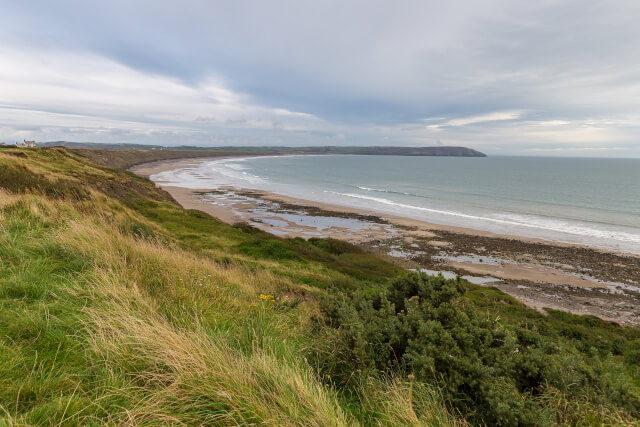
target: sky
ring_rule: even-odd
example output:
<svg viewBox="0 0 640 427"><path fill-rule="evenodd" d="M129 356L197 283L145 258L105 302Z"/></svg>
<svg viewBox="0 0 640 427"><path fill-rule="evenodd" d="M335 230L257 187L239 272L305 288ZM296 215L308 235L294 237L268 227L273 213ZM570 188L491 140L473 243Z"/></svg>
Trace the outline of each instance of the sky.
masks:
<svg viewBox="0 0 640 427"><path fill-rule="evenodd" d="M636 0L523 1L517 0L288 1L143 0L77 1L0 0L0 141L30 140L213 146L228 145L327 145L466 146L494 155L640 157L640 2Z"/></svg>

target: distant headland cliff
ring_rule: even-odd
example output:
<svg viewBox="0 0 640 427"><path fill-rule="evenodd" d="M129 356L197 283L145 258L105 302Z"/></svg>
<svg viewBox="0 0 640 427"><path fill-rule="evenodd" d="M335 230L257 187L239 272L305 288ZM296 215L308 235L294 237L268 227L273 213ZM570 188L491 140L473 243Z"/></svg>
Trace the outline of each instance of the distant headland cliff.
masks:
<svg viewBox="0 0 640 427"><path fill-rule="evenodd" d="M366 146L319 146L297 147L275 146L234 146L206 147L186 146L168 147L155 145L55 141L38 143L37 147L44 147L63 146L98 163L123 168L127 168L139 164L153 161L186 158L229 156L291 155L296 154L339 154L364 155L429 156L483 157L487 155L471 148L446 146L424 147Z"/></svg>
<svg viewBox="0 0 640 427"><path fill-rule="evenodd" d="M94 149L118 149L141 150L186 151L198 151L208 153L226 153L271 154L275 153L288 154L343 154L376 155L425 156L485 157L487 155L472 148L447 146L421 147L375 146L311 146L301 147L279 146L229 146L209 147L187 146L168 146L135 144L54 141L36 144L42 147L63 146L69 148Z"/></svg>
<svg viewBox="0 0 640 427"><path fill-rule="evenodd" d="M374 155L388 155L411 156L443 156L466 157L487 157L484 153L465 147L440 146L430 147L403 147L381 146L373 146L369 147L326 147L330 149L334 149L336 153L345 154Z"/></svg>

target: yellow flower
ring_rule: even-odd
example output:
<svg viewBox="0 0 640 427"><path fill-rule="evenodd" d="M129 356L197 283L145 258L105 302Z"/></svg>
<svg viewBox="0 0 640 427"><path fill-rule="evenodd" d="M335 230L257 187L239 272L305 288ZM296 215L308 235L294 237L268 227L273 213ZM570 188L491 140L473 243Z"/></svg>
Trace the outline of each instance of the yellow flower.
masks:
<svg viewBox="0 0 640 427"><path fill-rule="evenodd" d="M259 298L262 300L266 302L273 303L275 303L275 298L273 295L267 294L269 295L261 294L260 293Z"/></svg>

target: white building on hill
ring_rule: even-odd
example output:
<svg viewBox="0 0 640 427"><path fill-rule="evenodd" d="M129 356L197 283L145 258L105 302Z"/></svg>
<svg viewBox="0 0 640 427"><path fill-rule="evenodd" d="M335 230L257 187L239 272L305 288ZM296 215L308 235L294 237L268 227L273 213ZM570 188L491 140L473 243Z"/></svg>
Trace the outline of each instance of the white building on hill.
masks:
<svg viewBox="0 0 640 427"><path fill-rule="evenodd" d="M20 146L28 148L35 148L36 146L35 141L31 141L23 140L23 142Z"/></svg>

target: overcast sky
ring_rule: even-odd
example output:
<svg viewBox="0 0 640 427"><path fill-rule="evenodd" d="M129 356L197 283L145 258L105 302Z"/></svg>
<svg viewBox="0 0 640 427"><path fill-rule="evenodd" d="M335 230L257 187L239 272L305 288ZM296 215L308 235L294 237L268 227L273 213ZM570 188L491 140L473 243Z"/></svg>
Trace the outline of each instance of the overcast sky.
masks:
<svg viewBox="0 0 640 427"><path fill-rule="evenodd" d="M63 1L0 0L0 140L77 141L148 143L167 145L464 145L492 154L640 157L640 0L494 1L369 1L194 1Z"/></svg>

